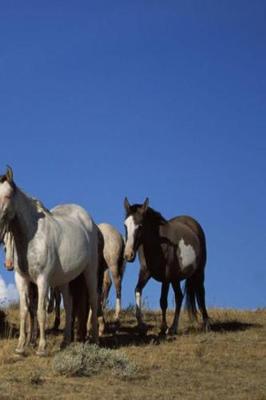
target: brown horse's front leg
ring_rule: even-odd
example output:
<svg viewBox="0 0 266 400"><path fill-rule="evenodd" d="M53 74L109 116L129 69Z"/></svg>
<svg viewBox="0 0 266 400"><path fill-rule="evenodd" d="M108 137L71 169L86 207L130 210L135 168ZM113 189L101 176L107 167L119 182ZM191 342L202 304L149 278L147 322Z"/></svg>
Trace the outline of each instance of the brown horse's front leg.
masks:
<svg viewBox="0 0 266 400"><path fill-rule="evenodd" d="M135 289L136 309L136 317L138 325L138 327L141 333L146 332L147 328L143 321L142 316L142 291L145 286L150 278L150 272L145 269L141 269L139 273L139 276L137 285Z"/></svg>
<svg viewBox="0 0 266 400"><path fill-rule="evenodd" d="M169 283L163 282L161 288L160 306L162 311L162 319L160 331L160 334L164 335L166 333L167 329L166 313L168 305L167 296L168 298L169 287Z"/></svg>

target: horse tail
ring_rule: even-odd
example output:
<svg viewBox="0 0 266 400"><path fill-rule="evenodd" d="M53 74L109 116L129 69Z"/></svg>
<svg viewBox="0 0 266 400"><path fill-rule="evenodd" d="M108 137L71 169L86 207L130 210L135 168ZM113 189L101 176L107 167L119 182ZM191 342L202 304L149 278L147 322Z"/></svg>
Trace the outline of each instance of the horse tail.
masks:
<svg viewBox="0 0 266 400"><path fill-rule="evenodd" d="M89 311L88 302L88 291L84 274L84 272L77 277L69 283L70 294L71 294L73 301L73 318L72 333L72 337L74 337L74 322L77 317L77 335L78 341L85 341L87 330L87 323Z"/></svg>
<svg viewBox="0 0 266 400"><path fill-rule="evenodd" d="M197 236L199 240L200 248L200 253L197 260L197 265L198 267L194 274L188 278L185 283L185 288L184 292L186 299L186 308L188 312L191 319L197 319L197 305L202 314L204 323L207 329L208 323L208 314L206 309L205 298L205 292L204 281L205 269L207 258L207 253L206 238L203 229L199 223L195 219L185 216L183 216L178 219L192 229L192 230Z"/></svg>
<svg viewBox="0 0 266 400"><path fill-rule="evenodd" d="M193 275L186 279L185 286L186 308L188 312L190 319L197 319L197 313L198 311L196 301L199 302L200 300L200 304L205 310L205 300L204 277L204 272L207 259L206 238L203 230L199 224L198 224L197 228L197 232L200 243L200 247L201 251L198 261L198 269Z"/></svg>
<svg viewBox="0 0 266 400"><path fill-rule="evenodd" d="M190 277L186 279L185 286L184 295L185 293L185 306L188 312L190 319L197 319L197 307L196 302L197 284L197 280L195 274Z"/></svg>

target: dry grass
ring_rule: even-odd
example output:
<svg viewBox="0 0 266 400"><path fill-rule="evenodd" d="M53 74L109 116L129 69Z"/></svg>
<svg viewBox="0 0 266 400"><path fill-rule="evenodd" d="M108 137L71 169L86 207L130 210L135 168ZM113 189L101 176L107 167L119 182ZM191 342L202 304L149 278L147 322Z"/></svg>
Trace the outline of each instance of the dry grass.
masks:
<svg viewBox="0 0 266 400"><path fill-rule="evenodd" d="M53 370L54 356L58 353L61 336L48 335L48 358L38 358L32 348L28 349L25 357L19 357L14 354L18 319L17 309L13 307L8 312L7 321L13 326L11 335L8 329L9 324L5 324L5 335L9 338L1 337L0 368L0 399L88 399L152 399L194 399L227 399L266 400L266 309L254 311L220 310L209 310L212 321L212 331L206 334L202 333L197 324L192 327L184 313L181 318L180 335L172 338L162 338L158 336L160 317L159 313L146 311L145 318L150 326L146 336L141 336L136 332L134 315L132 310L123 313L122 324L119 333L112 332L110 323L110 331L102 340L102 347L109 349L117 349L119 353L126 355L127 360L137 366L137 372L127 379L113 374L111 369L104 367L89 377L68 377L60 375Z"/></svg>

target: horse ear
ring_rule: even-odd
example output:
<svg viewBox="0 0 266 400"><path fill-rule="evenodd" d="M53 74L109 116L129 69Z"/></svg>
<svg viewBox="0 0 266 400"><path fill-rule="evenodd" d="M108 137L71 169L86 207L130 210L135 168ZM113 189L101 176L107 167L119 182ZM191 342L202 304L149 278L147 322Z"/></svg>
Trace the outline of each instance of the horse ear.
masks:
<svg viewBox="0 0 266 400"><path fill-rule="evenodd" d="M146 212L149 206L149 201L148 197L147 197L144 202L142 206L143 213L144 212Z"/></svg>
<svg viewBox="0 0 266 400"><path fill-rule="evenodd" d="M124 207L126 212L129 212L130 208L130 204L127 198L128 197L125 197L124 202Z"/></svg>
<svg viewBox="0 0 266 400"><path fill-rule="evenodd" d="M7 180L10 184L13 183L13 172L11 167L9 166L7 166L7 170L5 175Z"/></svg>

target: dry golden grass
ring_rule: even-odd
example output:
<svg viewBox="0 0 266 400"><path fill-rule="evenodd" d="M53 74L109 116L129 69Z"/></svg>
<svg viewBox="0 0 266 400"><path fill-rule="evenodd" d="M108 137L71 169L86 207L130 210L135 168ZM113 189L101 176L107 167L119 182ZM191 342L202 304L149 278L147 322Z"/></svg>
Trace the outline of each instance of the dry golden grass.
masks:
<svg viewBox="0 0 266 400"><path fill-rule="evenodd" d="M261 400L266 399L266 309L254 311L220 310L209 310L212 321L212 331L206 334L202 332L197 324L192 327L185 314L181 315L180 334L172 338L162 338L158 336L161 315L157 312L145 311L145 320L150 325L146 336L140 336L136 331L133 311L129 310L123 313L121 329L118 334L110 332L102 338L102 346L118 349L137 365L139 371L134 376L123 379L115 376L106 370L90 377L66 377L57 375L52 369L53 356L59 351L61 335L48 334L48 357L39 359L32 348L27 349L26 357L15 356L14 351L17 340L14 336L18 325L18 312L15 307L8 311L7 321L4 331L4 336L9 334L9 338L1 337L0 368L0 399L109 399L142 399L183 399L207 399L244 399ZM11 334L8 328L9 324L13 326Z"/></svg>

